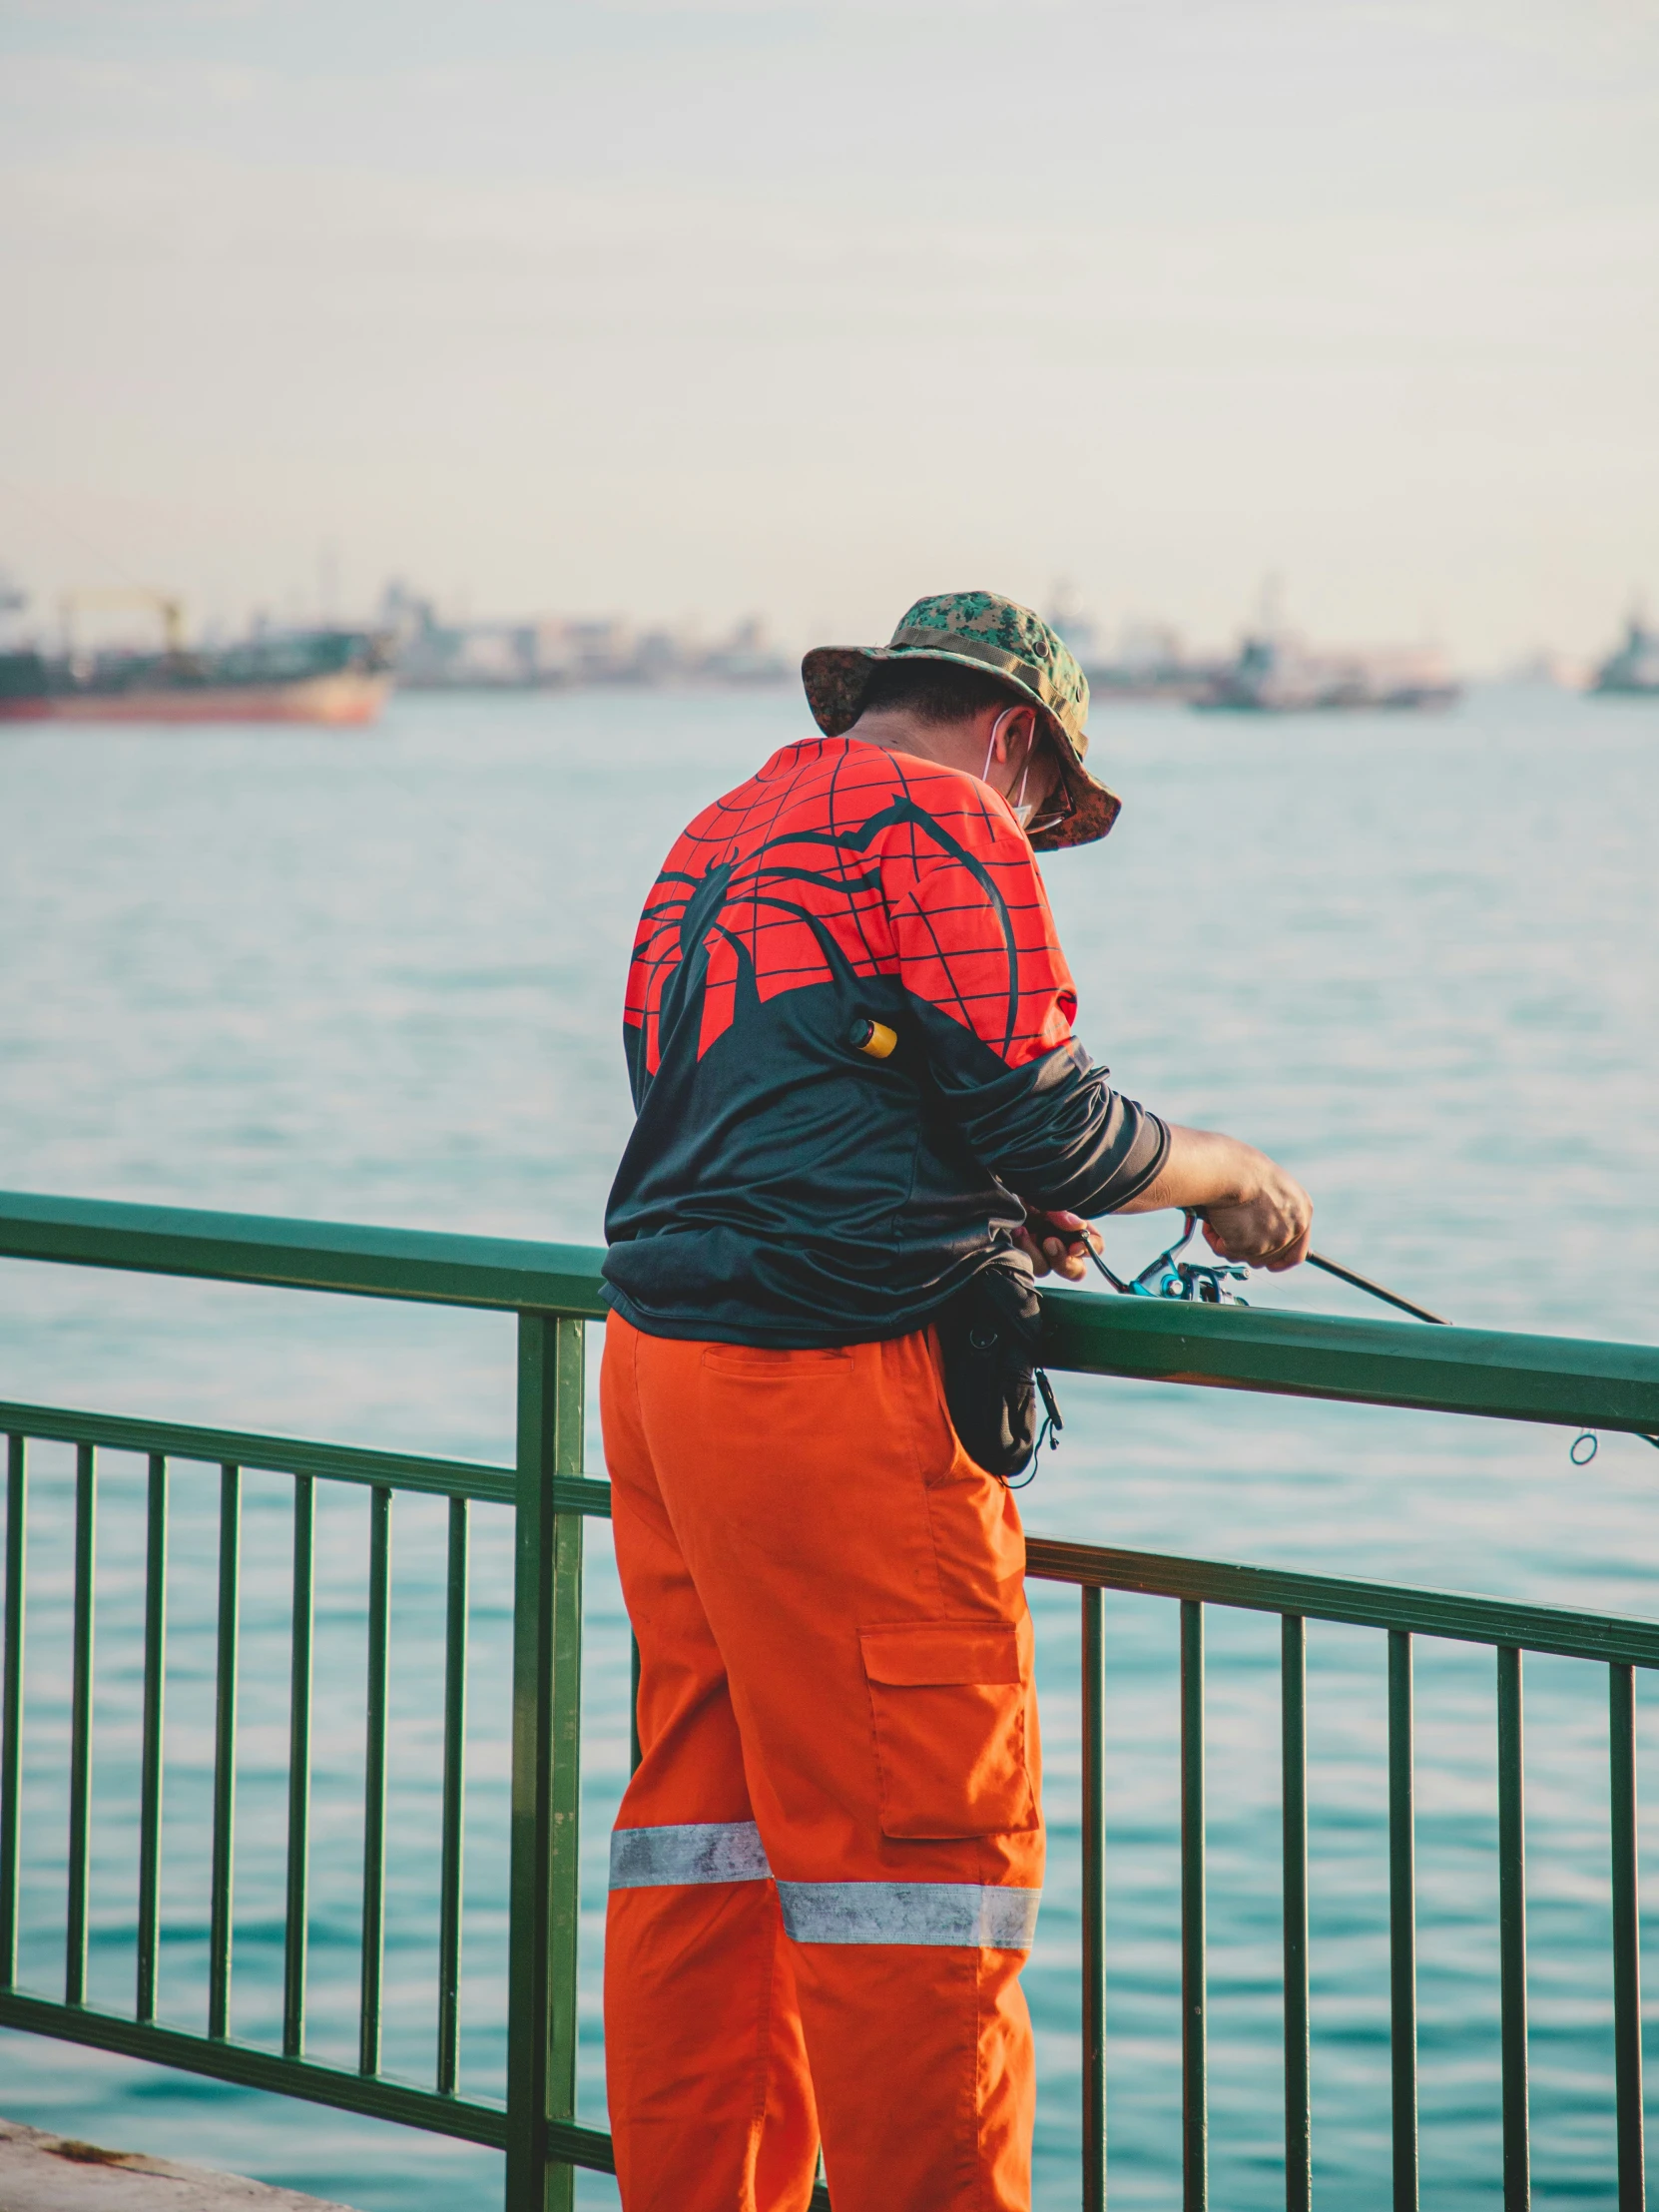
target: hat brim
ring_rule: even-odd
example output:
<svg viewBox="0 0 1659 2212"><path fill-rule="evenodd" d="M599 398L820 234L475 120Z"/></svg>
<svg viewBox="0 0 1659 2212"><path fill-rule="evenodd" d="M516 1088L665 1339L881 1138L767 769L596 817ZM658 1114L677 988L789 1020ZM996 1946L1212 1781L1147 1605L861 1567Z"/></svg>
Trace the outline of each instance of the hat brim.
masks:
<svg viewBox="0 0 1659 2212"><path fill-rule="evenodd" d="M875 664L891 661L934 660L994 675L1037 710L1041 725L1049 737L1073 810L1052 828L1033 833L1030 840L1036 850L1055 850L1099 840L1109 833L1122 807L1119 798L1087 771L1063 725L1037 691L1014 672L987 666L984 658L927 647L823 647L810 650L803 659L802 675L809 706L820 729L829 737L844 736L858 721Z"/></svg>

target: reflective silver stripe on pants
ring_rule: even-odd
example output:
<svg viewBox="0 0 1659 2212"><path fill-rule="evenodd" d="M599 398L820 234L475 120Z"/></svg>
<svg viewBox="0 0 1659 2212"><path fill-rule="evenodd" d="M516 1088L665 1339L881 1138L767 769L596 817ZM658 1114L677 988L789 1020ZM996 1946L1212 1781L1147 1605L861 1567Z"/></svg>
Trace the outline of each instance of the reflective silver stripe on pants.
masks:
<svg viewBox="0 0 1659 2212"><path fill-rule="evenodd" d="M798 1942L848 1944L910 1944L1025 1949L1033 1943L1041 1890L967 1884L862 1882L799 1883L778 1882L785 1931Z"/></svg>
<svg viewBox="0 0 1659 2212"><path fill-rule="evenodd" d="M690 1824L614 1831L611 1840L609 1887L613 1890L767 1880L771 1873L756 1823L752 1822Z"/></svg>

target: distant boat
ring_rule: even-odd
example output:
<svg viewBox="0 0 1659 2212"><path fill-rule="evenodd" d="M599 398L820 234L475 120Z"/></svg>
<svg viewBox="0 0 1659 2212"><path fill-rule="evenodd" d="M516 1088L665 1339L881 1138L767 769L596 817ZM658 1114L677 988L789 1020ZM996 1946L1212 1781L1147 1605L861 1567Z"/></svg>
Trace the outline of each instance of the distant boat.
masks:
<svg viewBox="0 0 1659 2212"><path fill-rule="evenodd" d="M1625 641L1598 669L1590 688L1595 693L1609 695L1659 695L1659 632L1649 627L1638 613L1628 616Z"/></svg>
<svg viewBox="0 0 1659 2212"><path fill-rule="evenodd" d="M390 641L376 633L330 626L277 632L259 631L230 646L191 648L185 642L183 605L177 596L148 587L124 586L67 592L60 605L65 646L54 654L26 644L0 651L0 722L290 723L361 727L376 719L391 684ZM159 618L163 641L159 652L127 646L83 651L73 643L74 616L85 607L144 607ZM0 616L16 618L27 604L26 595L0 576Z"/></svg>
<svg viewBox="0 0 1659 2212"><path fill-rule="evenodd" d="M1264 633L1246 637L1236 657L1217 671L1192 703L1202 710L1215 712L1286 713L1365 710L1417 711L1448 707L1460 697L1461 686L1432 649L1384 649L1339 652L1318 652L1285 635Z"/></svg>
<svg viewBox="0 0 1659 2212"><path fill-rule="evenodd" d="M257 636L222 649L121 650L49 655L32 648L0 653L0 722L291 723L362 727L376 720L392 681L383 642L369 632L320 629Z"/></svg>

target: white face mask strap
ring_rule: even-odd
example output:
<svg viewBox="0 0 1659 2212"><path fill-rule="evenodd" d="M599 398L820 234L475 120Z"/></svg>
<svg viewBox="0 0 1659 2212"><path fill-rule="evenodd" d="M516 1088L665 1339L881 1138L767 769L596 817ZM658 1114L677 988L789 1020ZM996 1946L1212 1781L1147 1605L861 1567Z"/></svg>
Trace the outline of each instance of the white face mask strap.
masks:
<svg viewBox="0 0 1659 2212"><path fill-rule="evenodd" d="M1009 716L1020 711L1016 706L1004 710L997 718L992 728L980 780L989 784L991 760L1004 723ZM1033 730L1031 742L1027 747L1019 789L1019 800L1013 804L1016 815L1023 800L1036 738Z"/></svg>
<svg viewBox="0 0 1659 2212"><path fill-rule="evenodd" d="M1000 714L992 727L980 780L988 784L991 761L1004 716Z"/></svg>

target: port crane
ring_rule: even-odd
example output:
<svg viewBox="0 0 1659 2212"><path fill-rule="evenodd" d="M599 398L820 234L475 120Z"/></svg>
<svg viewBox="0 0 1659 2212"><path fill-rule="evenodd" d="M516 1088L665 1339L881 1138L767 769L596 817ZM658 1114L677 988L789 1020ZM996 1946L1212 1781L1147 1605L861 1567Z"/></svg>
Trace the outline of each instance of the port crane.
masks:
<svg viewBox="0 0 1659 2212"><path fill-rule="evenodd" d="M59 602L60 618L66 651L73 651L73 623L76 612L83 609L140 606L152 609L160 618L166 652L176 655L184 650L184 604L181 598L150 587L136 586L112 586L75 589L62 594Z"/></svg>

